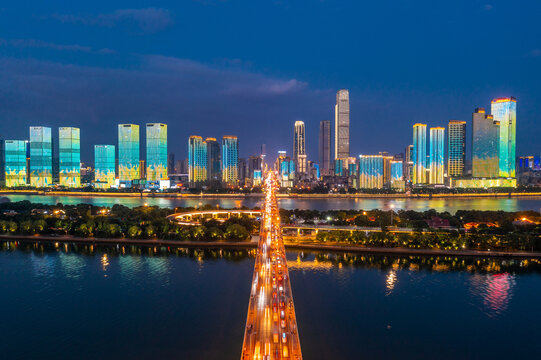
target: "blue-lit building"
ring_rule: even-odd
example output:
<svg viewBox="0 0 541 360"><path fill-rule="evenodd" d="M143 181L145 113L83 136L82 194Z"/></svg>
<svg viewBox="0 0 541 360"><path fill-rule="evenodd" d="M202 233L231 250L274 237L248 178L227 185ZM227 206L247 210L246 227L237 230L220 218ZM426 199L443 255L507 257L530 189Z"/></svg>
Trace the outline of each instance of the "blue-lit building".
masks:
<svg viewBox="0 0 541 360"><path fill-rule="evenodd" d="M507 97L505 98L499 98L491 100L491 112L495 121L499 122L499 176L506 178L514 178L516 171L516 112L517 102L514 97Z"/></svg>
<svg viewBox="0 0 541 360"><path fill-rule="evenodd" d="M207 146L207 178L209 186L214 187L219 187L221 183L221 156L220 145L216 138L209 137L204 140Z"/></svg>
<svg viewBox="0 0 541 360"><path fill-rule="evenodd" d="M58 140L59 148L58 159L59 157L59 181L60 185L72 188L76 188L81 186L80 175L80 129L72 127L60 127Z"/></svg>
<svg viewBox="0 0 541 360"><path fill-rule="evenodd" d="M294 161L288 157L285 157L280 164L280 175L281 187L287 188L289 187L293 187L295 179L296 173L296 166Z"/></svg>
<svg viewBox="0 0 541 360"><path fill-rule="evenodd" d="M413 148L412 153L413 169L412 180L411 178L413 184L425 184L426 182L427 159L426 148L426 124L415 124L413 127Z"/></svg>
<svg viewBox="0 0 541 360"><path fill-rule="evenodd" d="M30 127L30 182L31 186L40 188L41 187L48 187L52 185L52 137L51 128L38 126L36 127Z"/></svg>
<svg viewBox="0 0 541 360"><path fill-rule="evenodd" d="M484 108L476 108L472 116L472 176L475 178L495 178L499 177L499 144L500 122L494 119L493 115L487 115Z"/></svg>
<svg viewBox="0 0 541 360"><path fill-rule="evenodd" d="M94 173L94 187L99 188L106 189L115 186L116 179L115 160L115 145L95 145L94 148L95 170Z"/></svg>
<svg viewBox="0 0 541 360"><path fill-rule="evenodd" d="M189 136L188 152L189 182L191 187L200 187L206 184L207 178L207 144L203 140L201 136Z"/></svg>
<svg viewBox="0 0 541 360"><path fill-rule="evenodd" d="M236 136L223 136L222 143L222 181L224 185L229 186L238 186L238 174L239 170L238 163L238 140Z"/></svg>
<svg viewBox="0 0 541 360"><path fill-rule="evenodd" d="M444 184L444 172L445 167L444 163L445 159L444 153L445 145L445 128L441 127L436 127L434 128L430 128L430 169L429 184Z"/></svg>
<svg viewBox="0 0 541 360"><path fill-rule="evenodd" d="M359 155L359 188L364 189L382 189L384 186L384 159L382 155Z"/></svg>
<svg viewBox="0 0 541 360"><path fill-rule="evenodd" d="M146 126L146 173L147 181L159 181L168 179L167 162L167 125L159 123L148 123Z"/></svg>
<svg viewBox="0 0 541 360"><path fill-rule="evenodd" d="M129 124L118 124L118 159L119 181L131 185L132 181L137 180L141 178L140 161L140 146L139 125Z"/></svg>
<svg viewBox="0 0 541 360"><path fill-rule="evenodd" d="M5 186L8 187L18 187L27 185L27 146L28 142L24 140L5 140L3 143L3 160L2 167L4 172Z"/></svg>

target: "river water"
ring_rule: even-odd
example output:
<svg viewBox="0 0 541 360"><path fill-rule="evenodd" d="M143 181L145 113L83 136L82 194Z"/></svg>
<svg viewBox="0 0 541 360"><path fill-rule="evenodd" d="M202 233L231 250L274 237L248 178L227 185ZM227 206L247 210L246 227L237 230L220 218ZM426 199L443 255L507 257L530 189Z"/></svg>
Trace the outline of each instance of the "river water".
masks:
<svg viewBox="0 0 541 360"><path fill-rule="evenodd" d="M382 209L387 210L391 208L421 211L432 209L454 213L458 210L494 210L515 211L530 210L541 211L541 198L455 198L433 199L296 199L278 199L279 206L286 209L342 210L349 209L363 210ZM35 203L41 203L54 205L58 203L69 204L85 203L100 206L111 206L118 203L126 206L133 207L145 205L174 208L179 207L194 207L209 204L214 207L227 208L246 206L251 208L262 204L262 198L234 199L186 199L164 198L125 198L78 196L54 196L32 195L10 195L6 196L12 201L28 200Z"/></svg>
<svg viewBox="0 0 541 360"><path fill-rule="evenodd" d="M77 246L0 243L0 323L2 358L13 359L239 359L243 338L254 261L253 254L245 251L210 251L104 247ZM541 331L541 265L534 261L448 258L396 257L299 253L288 252L288 259L301 343L305 359L475 359L540 358L541 352L538 342Z"/></svg>

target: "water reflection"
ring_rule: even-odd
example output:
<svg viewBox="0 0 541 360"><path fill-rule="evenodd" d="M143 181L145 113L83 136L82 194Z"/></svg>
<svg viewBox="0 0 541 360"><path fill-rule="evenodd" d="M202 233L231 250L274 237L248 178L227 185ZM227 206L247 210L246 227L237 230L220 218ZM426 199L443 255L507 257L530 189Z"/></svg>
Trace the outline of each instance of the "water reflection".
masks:
<svg viewBox="0 0 541 360"><path fill-rule="evenodd" d="M387 296L391 295L396 285L397 281L397 274L396 270L392 269L387 273L386 278L386 291L385 295Z"/></svg>
<svg viewBox="0 0 541 360"><path fill-rule="evenodd" d="M513 296L513 291L516 285L515 276L508 273L498 273L494 274L486 274L482 275L478 274L473 275L470 279L470 290L472 295L476 298L481 298L484 306L481 310L489 317L497 317L506 311Z"/></svg>

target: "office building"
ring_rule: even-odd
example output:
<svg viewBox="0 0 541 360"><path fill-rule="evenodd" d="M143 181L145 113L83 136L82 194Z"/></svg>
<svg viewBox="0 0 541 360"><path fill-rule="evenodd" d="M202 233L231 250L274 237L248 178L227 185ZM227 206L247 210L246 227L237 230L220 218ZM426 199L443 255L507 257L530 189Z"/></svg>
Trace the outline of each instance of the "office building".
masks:
<svg viewBox="0 0 541 360"><path fill-rule="evenodd" d="M320 122L319 133L319 149L318 147L319 163L320 173L323 175L331 175L331 121L325 120Z"/></svg>
<svg viewBox="0 0 541 360"><path fill-rule="evenodd" d="M430 167L429 184L444 184L444 175L445 167L444 163L445 155L444 157L445 141L445 128L441 127L436 127L434 128L430 128L430 144L429 146L430 150L429 154L430 162Z"/></svg>
<svg viewBox="0 0 541 360"><path fill-rule="evenodd" d="M221 175L221 154L220 145L216 138L208 137L205 141L207 148L207 178L209 186L216 188L220 186L222 178Z"/></svg>
<svg viewBox="0 0 541 360"><path fill-rule="evenodd" d="M167 132L167 125L159 123L148 123L146 126L146 177L147 181L152 181L154 182L168 179L168 172L167 141L168 137Z"/></svg>
<svg viewBox="0 0 541 360"><path fill-rule="evenodd" d="M207 179L207 144L203 140L201 136L189 136L188 163L188 174L189 182L191 187L201 187L206 183Z"/></svg>
<svg viewBox="0 0 541 360"><path fill-rule="evenodd" d="M140 164L140 146L139 125L129 124L118 124L118 160L119 180L122 182L129 182L140 179L141 175Z"/></svg>
<svg viewBox="0 0 541 360"><path fill-rule="evenodd" d="M427 165L426 164L427 160L426 149L426 124L420 124L418 123L413 126L413 149L412 153L413 169L412 178L411 180L413 184L424 184L427 182L426 179Z"/></svg>
<svg viewBox="0 0 541 360"><path fill-rule="evenodd" d="M409 181L413 178L413 145L408 145L405 149L404 163L403 168L403 172L404 180Z"/></svg>
<svg viewBox="0 0 541 360"><path fill-rule="evenodd" d="M238 180L238 140L236 136L223 136L222 141L222 181L224 185L231 186L238 186Z"/></svg>
<svg viewBox="0 0 541 360"><path fill-rule="evenodd" d="M499 176L507 178L515 178L516 156L516 99L513 97L507 97L505 98L499 98L491 100L491 112L495 121L499 122Z"/></svg>
<svg viewBox="0 0 541 360"><path fill-rule="evenodd" d="M349 157L350 145L350 133L349 135L350 118L349 91L344 89L338 91L336 95L335 116L335 159L346 159ZM346 166L346 161L334 163L341 166Z"/></svg>
<svg viewBox="0 0 541 360"><path fill-rule="evenodd" d="M499 145L500 125L499 121L495 120L492 115L486 115L484 108L477 108L472 116L472 176L475 178L494 178L499 177Z"/></svg>
<svg viewBox="0 0 541 360"><path fill-rule="evenodd" d="M59 184L66 187L76 188L81 186L81 181L80 166L81 162L80 155L80 129L72 127L60 127L58 139L59 147L58 155L59 163Z"/></svg>
<svg viewBox="0 0 541 360"><path fill-rule="evenodd" d="M51 128L47 127L30 127L30 184L34 187L48 187L52 185L52 139Z"/></svg>
<svg viewBox="0 0 541 360"><path fill-rule="evenodd" d="M173 153L168 153L167 160L167 169L168 175L173 174L175 174L175 154Z"/></svg>
<svg viewBox="0 0 541 360"><path fill-rule="evenodd" d="M115 186L116 177L115 162L115 150L116 150L114 145L94 145L94 187L102 189L107 189Z"/></svg>
<svg viewBox="0 0 541 360"><path fill-rule="evenodd" d="M4 180L5 186L9 188L14 187L27 186L27 141L21 140L5 140L3 143L3 157L2 166L4 174Z"/></svg>
<svg viewBox="0 0 541 360"><path fill-rule="evenodd" d="M466 135L466 121L451 120L448 124L448 150L447 173L449 177L461 177L465 175L466 149L465 139Z"/></svg>
<svg viewBox="0 0 541 360"><path fill-rule="evenodd" d="M296 165L296 173L298 177L305 175L307 172L307 162L305 146L305 125L303 121L296 121L294 125L294 135L293 156L293 160Z"/></svg>
<svg viewBox="0 0 541 360"><path fill-rule="evenodd" d="M364 189L382 189L384 185L384 161L382 155L359 155L359 188Z"/></svg>

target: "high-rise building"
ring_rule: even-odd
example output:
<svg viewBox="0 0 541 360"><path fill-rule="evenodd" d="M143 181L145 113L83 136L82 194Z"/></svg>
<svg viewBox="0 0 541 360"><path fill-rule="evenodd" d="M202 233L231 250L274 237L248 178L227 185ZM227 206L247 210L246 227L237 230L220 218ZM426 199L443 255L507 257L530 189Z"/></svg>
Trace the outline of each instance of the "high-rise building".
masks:
<svg viewBox="0 0 541 360"><path fill-rule="evenodd" d="M110 188L115 185L116 177L115 162L115 150L116 150L114 145L95 145L94 148L94 187L99 188L105 189Z"/></svg>
<svg viewBox="0 0 541 360"><path fill-rule="evenodd" d="M319 147L318 151L319 159L319 168L322 175L331 175L331 121L325 120L320 122L319 133Z"/></svg>
<svg viewBox="0 0 541 360"><path fill-rule="evenodd" d="M466 125L466 121L450 120L448 124L448 153L447 172L449 177L462 177L465 173L465 160L466 154L465 147Z"/></svg>
<svg viewBox="0 0 541 360"><path fill-rule="evenodd" d="M175 154L173 153L168 153L167 160L167 169L168 175L173 174L175 174Z"/></svg>
<svg viewBox="0 0 541 360"><path fill-rule="evenodd" d="M210 138L206 138L205 142L207 146L207 176L210 187L218 187L221 183L221 156L220 145L218 141L214 138L208 137Z"/></svg>
<svg viewBox="0 0 541 360"><path fill-rule="evenodd" d="M350 147L350 135L349 131L350 123L350 115L349 94L348 90L343 89L338 91L336 95L335 116L335 159L346 159L349 157ZM346 166L344 161L341 166Z"/></svg>
<svg viewBox="0 0 541 360"><path fill-rule="evenodd" d="M426 161L426 124L420 124L418 123L413 126L413 149L412 153L413 169L413 175L411 180L413 184L426 184L426 172L427 168Z"/></svg>
<svg viewBox="0 0 541 360"><path fill-rule="evenodd" d="M413 176L413 145L408 145L405 149L405 154L403 168L403 175L405 180L410 181L412 180Z"/></svg>
<svg viewBox="0 0 541 360"><path fill-rule="evenodd" d="M122 181L129 181L138 180L140 177L140 148L139 125L129 124L118 124L118 158L119 180Z"/></svg>
<svg viewBox="0 0 541 360"><path fill-rule="evenodd" d="M230 186L238 186L238 180L238 140L236 136L223 136L222 141L222 181L225 185Z"/></svg>
<svg viewBox="0 0 541 360"><path fill-rule="evenodd" d="M188 174L189 176L189 182L191 187L201 187L206 183L207 179L207 144L203 140L201 136L189 136L189 147L188 151L189 157L188 156L189 168Z"/></svg>
<svg viewBox="0 0 541 360"><path fill-rule="evenodd" d="M297 176L301 176L306 174L307 170L307 161L305 147L305 125L303 121L296 121L294 127L294 135L293 156L293 160L296 165L296 170Z"/></svg>
<svg viewBox="0 0 541 360"><path fill-rule="evenodd" d="M47 127L30 127L30 184L34 187L47 187L52 185L52 139L51 128Z"/></svg>
<svg viewBox="0 0 541 360"><path fill-rule="evenodd" d="M433 128L430 128L430 169L429 184L444 184L444 171L445 167L444 163L445 135L445 128L441 127L437 127Z"/></svg>
<svg viewBox="0 0 541 360"><path fill-rule="evenodd" d="M517 103L515 97L507 97L505 98L501 98L493 99L491 103L491 112L494 118L494 120L500 122L499 141L499 176L507 178L515 178L516 156L516 107Z"/></svg>
<svg viewBox="0 0 541 360"><path fill-rule="evenodd" d="M27 166L26 161L27 145L27 141L21 140L5 140L3 143L3 166L5 174L5 187L14 187L25 186L27 183Z"/></svg>
<svg viewBox="0 0 541 360"><path fill-rule="evenodd" d="M384 161L382 155L359 155L359 188L363 189L379 189L383 188L384 184Z"/></svg>
<svg viewBox="0 0 541 360"><path fill-rule="evenodd" d="M80 129L72 127L60 127L58 139L59 139L59 181L60 185L72 188L76 188L81 186L81 179L80 168L81 164L80 153Z"/></svg>
<svg viewBox="0 0 541 360"><path fill-rule="evenodd" d="M495 178L499 177L499 147L500 123L494 119L492 115L485 115L485 108L477 108L473 114L472 119L472 176L475 178Z"/></svg>
<svg viewBox="0 0 541 360"><path fill-rule="evenodd" d="M159 181L168 179L168 173L167 168L168 164L167 151L167 125L159 123L148 123L146 126L146 179L149 181Z"/></svg>

